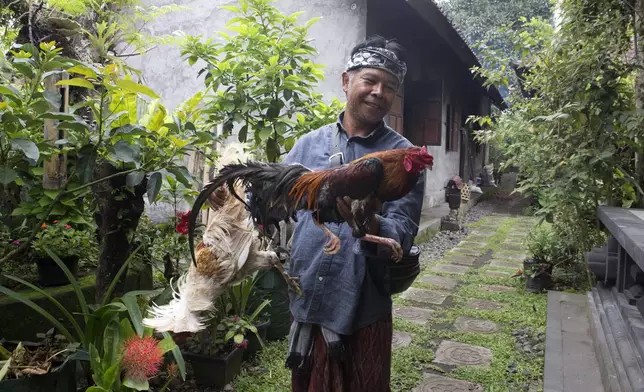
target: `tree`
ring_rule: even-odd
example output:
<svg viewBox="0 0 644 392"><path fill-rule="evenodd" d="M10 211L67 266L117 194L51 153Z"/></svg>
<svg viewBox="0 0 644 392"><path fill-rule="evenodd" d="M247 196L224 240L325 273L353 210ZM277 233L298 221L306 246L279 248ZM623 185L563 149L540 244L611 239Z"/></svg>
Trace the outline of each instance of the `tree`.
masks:
<svg viewBox="0 0 644 392"><path fill-rule="evenodd" d="M438 4L466 42L478 54L482 50L495 50L499 56L508 57L510 62L518 60L515 54L513 43L509 38L505 30L509 25L514 31L521 25L520 18L530 19L534 17L548 19L552 16L551 5L552 0L445 0ZM510 63L498 65L508 67ZM483 64L487 67L492 64Z"/></svg>
<svg viewBox="0 0 644 392"><path fill-rule="evenodd" d="M635 154L641 155L644 151L641 128L642 112L636 109L633 80L635 72L630 54L632 47L632 8L622 0L565 0L560 3L562 20L557 30L548 21L538 18L520 20L524 26L508 35L516 49L513 55L520 59L529 71L524 74L524 90L534 92L528 97L515 90L509 98L511 108L493 118L479 118L480 123L490 128L480 133L479 138L497 145L508 159L504 164L516 166L522 174L519 192L538 198L538 215L553 223L559 240L565 241L580 253L598 245L603 238L595 223L596 207L602 203L627 207L641 205L644 200L643 184L635 174ZM508 57L485 58L498 66L475 70L488 78L487 83L507 83L509 70L497 65L507 63ZM499 52L483 52L495 56Z"/></svg>
<svg viewBox="0 0 644 392"><path fill-rule="evenodd" d="M216 43L210 38L201 43L201 37L186 37L182 53L191 65L202 59L207 65L200 71L206 75L207 94L204 113L208 116L208 123L214 126L223 124L225 138L237 127L240 142L252 141L255 147L262 150L269 161L274 162L284 153L290 150L298 137L316 127L334 120L342 106L336 98L328 106L315 91L318 82L324 78L321 65L313 63L310 58L316 53L308 37L308 30L319 18L313 18L300 27L296 21L301 12L286 16L270 4L273 0L240 0L238 6L230 5L221 7L237 14L227 25L234 35L223 32L218 33L225 39L222 44Z"/></svg>

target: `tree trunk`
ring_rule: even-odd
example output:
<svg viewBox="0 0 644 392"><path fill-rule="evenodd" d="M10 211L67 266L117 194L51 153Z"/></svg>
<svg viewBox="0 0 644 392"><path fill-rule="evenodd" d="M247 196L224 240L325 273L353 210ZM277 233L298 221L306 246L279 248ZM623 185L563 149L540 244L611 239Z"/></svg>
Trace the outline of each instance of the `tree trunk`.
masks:
<svg viewBox="0 0 644 392"><path fill-rule="evenodd" d="M132 190L126 186L126 176L119 176L109 180L100 182L91 187L97 204L97 209L95 215L95 220L98 227L99 253L98 267L96 273L96 291L95 296L97 303L101 303L109 286L117 273L131 254L132 248L130 241L137 227L145 206L143 197L146 191L147 179L143 181ZM116 173L119 171L108 163L97 164L94 174L95 179L102 178ZM118 296L122 295L125 281L125 273L115 288L113 295Z"/></svg>

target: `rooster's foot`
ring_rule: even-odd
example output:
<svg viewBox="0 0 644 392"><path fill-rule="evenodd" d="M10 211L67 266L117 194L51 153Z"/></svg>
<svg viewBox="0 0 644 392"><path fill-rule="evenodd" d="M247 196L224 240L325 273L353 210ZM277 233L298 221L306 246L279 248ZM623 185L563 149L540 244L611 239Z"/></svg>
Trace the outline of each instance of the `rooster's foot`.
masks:
<svg viewBox="0 0 644 392"><path fill-rule="evenodd" d="M330 232L329 233L329 240L324 247L324 250L326 254L334 254L338 253L341 247L341 243L339 238L334 234Z"/></svg>
<svg viewBox="0 0 644 392"><path fill-rule="evenodd" d="M394 240L390 238L376 236L368 234L361 238L361 240L383 245L391 247L392 251L392 258L394 262L398 263L402 259L403 253L402 248L399 243Z"/></svg>
<svg viewBox="0 0 644 392"><path fill-rule="evenodd" d="M296 293L299 298L303 295L300 284L299 283L299 278L297 277L291 277L286 274L285 278L289 287L293 289Z"/></svg>
<svg viewBox="0 0 644 392"><path fill-rule="evenodd" d="M279 262L274 264L274 266L280 273L285 280L288 286L296 292L299 297L303 296L302 295L302 292L298 277L292 277L285 271L284 266L280 263Z"/></svg>
<svg viewBox="0 0 644 392"><path fill-rule="evenodd" d="M324 231L325 235L330 238L326 244L325 243L324 250L325 254L334 254L338 253L341 248L341 242L337 235L335 235L332 231L322 224L314 220L314 222L320 229Z"/></svg>

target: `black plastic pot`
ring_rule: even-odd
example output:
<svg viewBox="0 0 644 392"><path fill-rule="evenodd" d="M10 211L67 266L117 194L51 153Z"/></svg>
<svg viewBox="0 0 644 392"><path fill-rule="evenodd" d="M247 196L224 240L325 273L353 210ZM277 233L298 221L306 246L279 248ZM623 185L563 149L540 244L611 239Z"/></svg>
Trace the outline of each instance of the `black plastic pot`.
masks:
<svg viewBox="0 0 644 392"><path fill-rule="evenodd" d="M69 280L61 268L56 263L53 259L44 257L36 259L36 262L38 267L39 283L44 286L60 286L70 284ZM70 270L74 277L77 277L79 257L77 256L68 256L60 258L66 267Z"/></svg>
<svg viewBox="0 0 644 392"><path fill-rule="evenodd" d="M64 367L56 371L44 375L32 376L27 378L17 379L7 379L0 382L0 392L76 392L77 385L76 382L76 367L77 361L71 360Z"/></svg>
<svg viewBox="0 0 644 392"><path fill-rule="evenodd" d="M243 356L243 349L239 348L234 348L231 352L224 356L217 357L191 353L182 353L185 359L190 362L196 383L201 386L208 387L222 388L231 382L240 373Z"/></svg>
<svg viewBox="0 0 644 392"><path fill-rule="evenodd" d="M259 340L255 334L251 332L248 338L248 344L246 349L244 350L243 359L248 359L252 357L256 353L261 350L262 347ZM258 329L258 334L264 343L266 345L266 336L268 328L270 325L270 319L254 326Z"/></svg>
<svg viewBox="0 0 644 392"><path fill-rule="evenodd" d="M552 265L543 264L539 264L533 259L528 259L524 261L524 269L526 277L526 284L525 282L526 291L535 293L539 293L550 288L552 281ZM536 273L531 272L536 270ZM534 274L534 277L530 276Z"/></svg>

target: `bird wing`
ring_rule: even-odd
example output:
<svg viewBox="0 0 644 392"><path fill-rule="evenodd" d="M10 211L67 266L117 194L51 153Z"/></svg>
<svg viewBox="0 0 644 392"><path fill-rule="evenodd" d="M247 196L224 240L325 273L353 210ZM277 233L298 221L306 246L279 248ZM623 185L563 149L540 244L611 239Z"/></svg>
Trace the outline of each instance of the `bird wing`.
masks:
<svg viewBox="0 0 644 392"><path fill-rule="evenodd" d="M320 173L324 173L323 178L309 180L310 187L303 192L306 196L313 199L309 206L317 204L318 208L332 207L336 202L336 198L347 196L355 200L362 200L377 191L384 177L384 166L382 161L378 158L372 158L341 166L337 168L320 171ZM316 172L301 177L313 176Z"/></svg>

